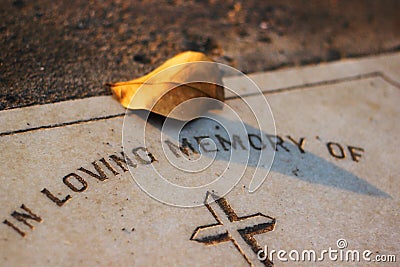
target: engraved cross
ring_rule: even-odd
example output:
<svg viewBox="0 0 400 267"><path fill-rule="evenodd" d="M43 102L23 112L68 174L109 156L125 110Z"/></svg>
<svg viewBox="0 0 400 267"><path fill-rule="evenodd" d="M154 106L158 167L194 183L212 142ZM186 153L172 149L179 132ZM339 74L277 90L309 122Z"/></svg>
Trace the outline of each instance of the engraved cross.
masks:
<svg viewBox="0 0 400 267"><path fill-rule="evenodd" d="M234 244L237 249L243 256L250 266L260 264L257 254L261 249L254 237L256 235L268 232L273 230L275 225L275 219L260 213L247 216L239 217L237 215L225 198L220 198L213 193L207 192L205 201L205 205L217 222L217 223L196 227L190 239L208 245L214 245L225 242L230 241ZM272 266L273 264L268 258L261 262L262 263L267 266ZM211 196L214 201L208 201Z"/></svg>

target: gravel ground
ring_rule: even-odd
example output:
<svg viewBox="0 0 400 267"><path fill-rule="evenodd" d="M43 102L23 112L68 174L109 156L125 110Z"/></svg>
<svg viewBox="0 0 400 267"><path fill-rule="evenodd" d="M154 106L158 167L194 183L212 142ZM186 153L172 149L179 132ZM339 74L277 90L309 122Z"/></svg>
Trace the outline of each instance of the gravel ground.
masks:
<svg viewBox="0 0 400 267"><path fill-rule="evenodd" d="M310 1L182 1L62 1L40 0L35 1L19 0L9 1L1 0L0 41L0 110L98 95L105 95L111 93L104 83L129 80L147 73L165 60L182 51L191 50L204 52L216 61L231 65L246 73L337 60L345 58L400 50L400 1L354 1L348 0Z"/></svg>

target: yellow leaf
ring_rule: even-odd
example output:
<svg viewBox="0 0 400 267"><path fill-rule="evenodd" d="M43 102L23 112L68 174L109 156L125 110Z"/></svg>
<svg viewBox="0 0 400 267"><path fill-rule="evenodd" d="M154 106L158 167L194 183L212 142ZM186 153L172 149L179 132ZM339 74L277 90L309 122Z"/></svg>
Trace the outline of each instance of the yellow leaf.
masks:
<svg viewBox="0 0 400 267"><path fill-rule="evenodd" d="M224 90L220 71L217 64L202 53L189 51L181 53L170 59L154 70L146 75L130 81L109 84L114 96L125 108L132 109L145 109L167 117L175 107L184 102L191 99L201 97L207 97L219 100L224 102Z"/></svg>

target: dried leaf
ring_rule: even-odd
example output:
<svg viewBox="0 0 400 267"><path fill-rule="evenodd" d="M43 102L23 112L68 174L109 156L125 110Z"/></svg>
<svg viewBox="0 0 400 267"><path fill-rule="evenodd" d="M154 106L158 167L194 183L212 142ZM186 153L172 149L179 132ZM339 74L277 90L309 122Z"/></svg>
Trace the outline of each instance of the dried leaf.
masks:
<svg viewBox="0 0 400 267"><path fill-rule="evenodd" d="M154 70L146 75L130 81L110 84L113 94L122 105L129 109L145 109L167 117L173 109L178 105L190 99L201 97L207 97L219 100L224 102L224 90L220 71L217 64L200 52L193 52L190 51L181 53L170 59ZM204 112L204 110L199 110L199 113Z"/></svg>

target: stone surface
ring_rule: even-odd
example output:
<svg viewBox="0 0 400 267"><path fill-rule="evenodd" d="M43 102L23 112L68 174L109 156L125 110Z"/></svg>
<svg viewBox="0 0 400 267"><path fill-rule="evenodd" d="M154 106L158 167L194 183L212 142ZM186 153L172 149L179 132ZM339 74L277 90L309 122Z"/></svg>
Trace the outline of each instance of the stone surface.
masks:
<svg viewBox="0 0 400 267"><path fill-rule="evenodd" d="M0 186L1 217L6 223L0 225L0 258L3 266L133 265L138 266L166 265L225 266L245 266L250 262L255 265L261 264L250 246L236 230L248 226L259 226L255 241L260 248L267 246L269 250L315 250L318 254L325 249L337 249L337 239L346 239L349 250L371 250L374 255L399 255L400 227L398 223L400 202L397 140L400 129L399 113L400 83L400 53L258 74L249 76L259 85L268 101L275 119L276 132L284 141L283 146L277 146L274 162L266 180L256 192L250 194L247 189L256 165L251 159L242 178L234 189L221 200L206 207L199 202L196 208L181 208L163 204L150 197L136 184L129 171L124 172L109 156L118 155L128 140L133 148L140 143L135 132L131 132L132 139L122 141L122 131L125 112L112 97L104 96L4 111L0 112L0 145L1 149ZM164 172L172 182L187 186L194 182L201 183L220 175L215 168L223 168L229 163L222 154L205 172L205 180L191 181L191 175L183 175L173 169L165 159L158 138L162 119L151 118L147 149L158 160L146 166L128 150L129 157L137 161L133 176L147 176L152 181L152 167ZM247 141L245 150L238 146L225 151L220 143L210 134L219 132L214 122L199 120L191 123L185 137L195 144L194 136L209 135L219 150L217 154L230 153L258 152ZM266 108L259 95L248 89L248 84L232 76L224 81L227 86L231 84L242 85L242 95L255 110ZM246 111L239 108L241 99L228 94L227 103L238 111L249 133L257 133L256 125ZM95 172L93 160L103 169L109 178L102 181L78 169L83 168ZM25 213L22 204L41 219L27 221L34 229L15 218L24 219L13 212ZM45 195L44 187L61 201L69 194L71 198L60 207ZM130 117L132 125L139 127L145 123L140 113L132 113ZM224 240L225 228L207 225L215 224L217 219L225 226L234 242ZM333 263L327 258L316 264L327 266L347 264L339 261ZM70 173L78 174L86 183L87 189L77 180ZM101 162L102 157L113 167L114 173ZM277 266L284 265L275 255L274 262ZM294 266L311 264L288 261ZM301 150L297 144L301 138L305 140ZM271 143L265 142L265 149L272 151ZM241 162L233 162L232 166L240 166ZM21 233L12 228L11 224L19 229Z"/></svg>

